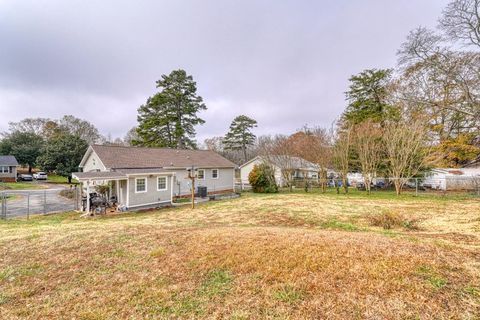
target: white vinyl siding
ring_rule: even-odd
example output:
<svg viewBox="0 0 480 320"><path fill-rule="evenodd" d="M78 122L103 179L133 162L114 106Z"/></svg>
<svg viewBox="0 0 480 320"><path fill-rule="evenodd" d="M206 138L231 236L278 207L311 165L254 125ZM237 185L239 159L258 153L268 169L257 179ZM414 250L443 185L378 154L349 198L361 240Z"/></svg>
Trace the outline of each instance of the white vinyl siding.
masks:
<svg viewBox="0 0 480 320"><path fill-rule="evenodd" d="M147 183L146 178L136 178L135 181L135 191L136 193L140 193L147 192Z"/></svg>
<svg viewBox="0 0 480 320"><path fill-rule="evenodd" d="M136 179L133 177L129 177L127 181L129 182L127 187L129 199L128 206L130 208L135 208L145 206L155 206L161 203L167 203L171 201L171 177L163 175L153 175L153 177L147 177L143 176L142 179L145 179L146 185L145 189L148 191L144 192L136 192ZM166 182L167 190L158 190L158 177L166 177Z"/></svg>
<svg viewBox="0 0 480 320"><path fill-rule="evenodd" d="M157 191L163 191L167 190L167 177L157 177Z"/></svg>
<svg viewBox="0 0 480 320"><path fill-rule="evenodd" d="M205 169L205 180L195 179L195 191L200 186L207 187L207 192L210 193L214 192L227 191L232 191L234 182L234 168L224 168L218 169L218 178L212 178L212 169ZM185 170L177 170L175 173L175 180L173 186L173 195L191 195L191 180L187 177L189 173Z"/></svg>

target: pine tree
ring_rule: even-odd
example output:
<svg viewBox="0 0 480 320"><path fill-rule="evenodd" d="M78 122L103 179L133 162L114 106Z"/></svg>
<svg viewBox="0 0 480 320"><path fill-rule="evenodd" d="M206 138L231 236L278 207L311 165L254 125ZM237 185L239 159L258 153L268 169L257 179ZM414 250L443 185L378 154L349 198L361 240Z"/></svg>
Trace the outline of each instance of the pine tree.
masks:
<svg viewBox="0 0 480 320"><path fill-rule="evenodd" d="M369 69L364 71L357 75L350 77L350 85L349 89L346 93L347 100L349 104L343 116L351 124L358 124L368 119L382 123L386 120L395 116L395 110L387 102L387 98L388 94L387 87L391 77L392 71L388 69L384 70Z"/></svg>
<svg viewBox="0 0 480 320"><path fill-rule="evenodd" d="M229 131L226 135L223 141L224 147L227 150L241 150L244 156L244 160L247 161L247 147L251 145L255 142L256 137L251 131L252 128L257 127L257 121L244 115L240 115L235 118L231 123Z"/></svg>
<svg viewBox="0 0 480 320"><path fill-rule="evenodd" d="M188 148L195 148L196 144L194 138L196 133L195 126L206 122L197 116L197 112L208 109L203 102L202 97L197 95L196 81L183 70L176 70L167 75L162 75L162 79L157 81L157 86L161 91L146 100L148 101L137 110L139 114L137 119L139 124L137 131L139 139L133 142L137 145L161 147L168 147L181 149Z"/></svg>

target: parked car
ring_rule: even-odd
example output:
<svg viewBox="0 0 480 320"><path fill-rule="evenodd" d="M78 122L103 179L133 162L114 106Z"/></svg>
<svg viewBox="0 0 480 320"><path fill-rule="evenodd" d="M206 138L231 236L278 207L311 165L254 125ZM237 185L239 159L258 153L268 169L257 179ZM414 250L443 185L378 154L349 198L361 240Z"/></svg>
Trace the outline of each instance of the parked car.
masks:
<svg viewBox="0 0 480 320"><path fill-rule="evenodd" d="M387 186L388 185L384 182L386 181L378 181L372 186L376 189L385 189Z"/></svg>
<svg viewBox="0 0 480 320"><path fill-rule="evenodd" d="M19 181L33 181L33 179L32 175L28 174L20 174L17 179Z"/></svg>
<svg viewBox="0 0 480 320"><path fill-rule="evenodd" d="M37 180L47 180L48 177L46 173L44 172L40 172L33 174L33 178Z"/></svg>
<svg viewBox="0 0 480 320"><path fill-rule="evenodd" d="M356 184L356 188L359 190L366 190L366 184L363 182L357 182Z"/></svg>

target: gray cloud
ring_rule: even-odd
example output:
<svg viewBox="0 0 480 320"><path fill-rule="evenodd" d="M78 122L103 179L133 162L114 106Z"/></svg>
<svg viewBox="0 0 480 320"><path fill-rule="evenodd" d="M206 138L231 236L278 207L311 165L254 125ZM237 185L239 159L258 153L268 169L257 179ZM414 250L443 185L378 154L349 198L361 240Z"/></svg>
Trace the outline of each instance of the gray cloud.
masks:
<svg viewBox="0 0 480 320"><path fill-rule="evenodd" d="M367 68L393 67L396 62L396 50L409 31L419 25L434 26L447 0L397 1L390 0L256 1L252 0L240 1L229 0L207 1L184 0L168 1L38 1L3 0L0 4L0 131L6 130L10 121L17 121L25 117L60 117L64 114L71 114L91 121L105 134L121 136L136 123L136 110L155 90L155 80L174 69L183 68L193 75L209 109L202 114L207 123L198 129L199 140L212 135L224 134L232 118L242 112L259 120L258 133L289 133L305 124L329 126L345 107L344 95L350 75Z"/></svg>

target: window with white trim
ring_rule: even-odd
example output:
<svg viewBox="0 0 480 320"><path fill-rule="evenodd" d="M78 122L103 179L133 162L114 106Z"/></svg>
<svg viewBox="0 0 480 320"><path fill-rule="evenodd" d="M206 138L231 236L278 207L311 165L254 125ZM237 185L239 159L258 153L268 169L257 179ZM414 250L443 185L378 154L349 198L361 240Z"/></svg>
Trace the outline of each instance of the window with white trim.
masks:
<svg viewBox="0 0 480 320"><path fill-rule="evenodd" d="M203 169L199 169L197 172L197 179L202 180L206 179L205 178L205 170Z"/></svg>
<svg viewBox="0 0 480 320"><path fill-rule="evenodd" d="M218 179L219 175L219 170L217 169L212 169L212 179Z"/></svg>
<svg viewBox="0 0 480 320"><path fill-rule="evenodd" d="M147 192L146 178L136 178L135 181L136 188L135 191L136 193Z"/></svg>
<svg viewBox="0 0 480 320"><path fill-rule="evenodd" d="M161 177L157 177L157 190L159 191L163 191L167 190L167 178L162 176Z"/></svg>
<svg viewBox="0 0 480 320"><path fill-rule="evenodd" d="M0 166L0 173L9 173L9 166Z"/></svg>

